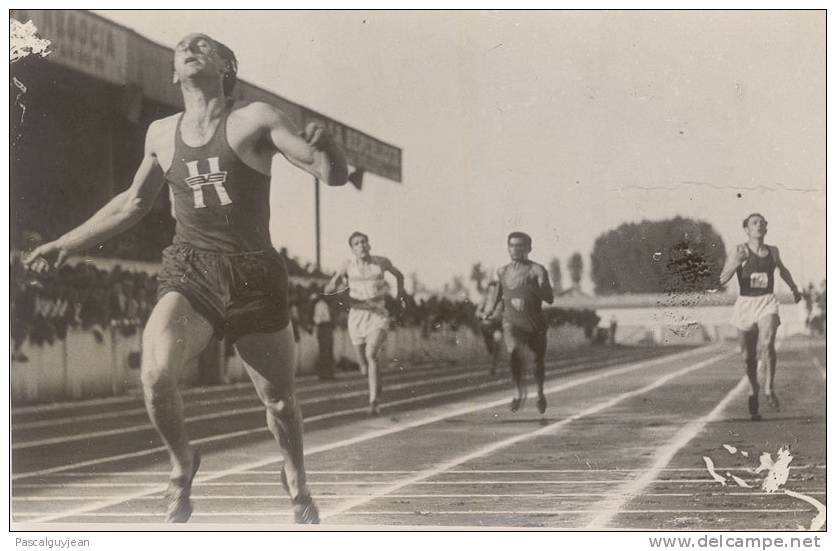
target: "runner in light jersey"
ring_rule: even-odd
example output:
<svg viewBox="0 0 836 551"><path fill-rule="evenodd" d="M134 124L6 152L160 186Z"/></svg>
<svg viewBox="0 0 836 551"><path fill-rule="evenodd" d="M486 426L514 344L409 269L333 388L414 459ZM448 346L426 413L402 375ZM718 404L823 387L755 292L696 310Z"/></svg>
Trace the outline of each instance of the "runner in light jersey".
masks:
<svg viewBox="0 0 836 551"><path fill-rule="evenodd" d="M348 320L348 330L362 372L368 375L369 391L369 415L379 414L379 398L382 388L382 380L379 367L380 351L385 341L389 324L389 319L384 300L390 290L384 276L389 271L397 281L398 298L402 301L405 295L403 274L386 257L370 255L369 237L360 232L354 232L349 239L349 244L355 257L346 261L329 282L325 289L325 293L333 293L340 285L340 281L348 281L350 310Z"/></svg>
<svg viewBox="0 0 836 551"><path fill-rule="evenodd" d="M554 297L547 271L544 266L528 259L531 248L531 237L523 232L512 232L508 238L508 250L512 262L497 270L499 290L492 306L485 309L484 319L490 319L497 304L501 299L503 306L502 326L510 361L511 374L518 394L512 400L510 406L512 412L518 411L528 395L524 377L528 364L533 363L538 392L537 408L540 413L544 413L547 405L543 389L545 373L546 336L548 327L547 320L542 309L542 302L553 303Z"/></svg>
<svg viewBox="0 0 836 551"><path fill-rule="evenodd" d="M764 239L767 229L767 221L761 214L755 213L743 220L743 227L748 236L748 242L737 246L735 253L728 260L720 276L720 283L725 284L736 274L738 279L740 294L735 303L731 322L740 332L746 372L751 388L748 404L749 413L753 420L760 420L758 400L759 392L758 365L763 365L766 371L764 392L769 405L778 411L779 403L773 387L776 363L775 341L777 328L780 324L777 299L774 294L774 269L778 269L782 278L789 286L797 303L802 297L789 271L782 263L777 247L764 244Z"/></svg>

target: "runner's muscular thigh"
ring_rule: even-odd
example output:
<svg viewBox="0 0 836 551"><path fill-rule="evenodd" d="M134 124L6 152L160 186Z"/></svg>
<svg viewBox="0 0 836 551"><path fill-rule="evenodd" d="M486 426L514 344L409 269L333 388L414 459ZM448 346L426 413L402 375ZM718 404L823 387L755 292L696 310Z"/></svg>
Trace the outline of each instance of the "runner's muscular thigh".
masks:
<svg viewBox="0 0 836 551"><path fill-rule="evenodd" d="M186 297L176 292L169 292L162 296L153 309L143 331L143 348L151 351L157 368L167 367L171 361L186 362L199 355L213 337L214 330L210 323L194 310ZM174 343L181 345L179 351Z"/></svg>

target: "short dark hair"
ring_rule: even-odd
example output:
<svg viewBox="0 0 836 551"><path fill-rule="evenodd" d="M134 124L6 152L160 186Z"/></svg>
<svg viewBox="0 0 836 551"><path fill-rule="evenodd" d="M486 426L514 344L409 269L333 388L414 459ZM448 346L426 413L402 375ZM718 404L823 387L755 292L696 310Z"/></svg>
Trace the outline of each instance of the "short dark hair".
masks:
<svg viewBox="0 0 836 551"><path fill-rule="evenodd" d="M228 97L231 95L237 83L237 74L238 64L237 59L233 50L221 42L214 39L212 39L217 48L218 55L228 63L224 74L223 87L224 95Z"/></svg>
<svg viewBox="0 0 836 551"><path fill-rule="evenodd" d="M529 249L532 247L532 239L530 235L524 232L516 231L515 232L511 232L508 236L507 240L507 244L511 245L510 244L511 239L515 238L519 238L523 239L527 242Z"/></svg>
<svg viewBox="0 0 836 551"><path fill-rule="evenodd" d="M359 231L354 231L350 236L348 240L349 246L352 246L352 241L357 237L363 237L368 241L369 241L369 237L365 234Z"/></svg>
<svg viewBox="0 0 836 551"><path fill-rule="evenodd" d="M747 228L749 222L752 217L760 217L766 223L768 223L765 217L760 213L752 213L745 218L742 223L742 226L744 229Z"/></svg>

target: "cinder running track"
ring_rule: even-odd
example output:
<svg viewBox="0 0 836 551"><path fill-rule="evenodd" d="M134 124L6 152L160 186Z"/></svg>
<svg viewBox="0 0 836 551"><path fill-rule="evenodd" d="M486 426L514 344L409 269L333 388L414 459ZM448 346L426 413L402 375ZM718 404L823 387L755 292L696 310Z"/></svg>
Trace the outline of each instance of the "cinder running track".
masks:
<svg viewBox="0 0 836 551"><path fill-rule="evenodd" d="M543 417L536 412L533 396L518 414L509 412L510 384L506 376L490 376L486 364L408 367L384 377L383 414L377 418L365 417L366 384L358 375L342 375L335 383L304 379L298 383L306 430L306 460L310 483L326 525L543 527L548 529L787 530L811 527L826 503L824 342L798 338L781 342L776 388L782 404L779 412L762 405L763 422L748 420L740 357L733 344L696 348L593 348L573 352L548 362L548 409ZM13 410L12 462L12 517L16 527L47 523L97 526L160 523L164 515L161 497L167 478L167 458L138 398L127 398ZM248 384L191 391L185 397L190 435L203 454L203 465L194 485L194 525L279 527L290 522L288 503L279 483L280 458L264 423L264 414ZM754 473L763 452L775 459L782 446L793 456L787 481L772 493L761 488L766 472ZM704 457L711 458L718 481L708 470Z"/></svg>

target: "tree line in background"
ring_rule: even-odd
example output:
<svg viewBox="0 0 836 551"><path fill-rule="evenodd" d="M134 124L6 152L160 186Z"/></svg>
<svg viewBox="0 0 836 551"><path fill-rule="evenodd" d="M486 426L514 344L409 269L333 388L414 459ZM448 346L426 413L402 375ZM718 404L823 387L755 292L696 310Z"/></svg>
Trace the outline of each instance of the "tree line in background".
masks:
<svg viewBox="0 0 836 551"><path fill-rule="evenodd" d="M681 217L665 220L623 224L599 236L595 241L590 260L590 275L596 295L689 292L707 291L719 288L719 276L726 259L725 244L719 234L709 223ZM574 252L565 263L571 286L564 287L563 266L557 257L552 257L547 265L555 293L559 294L570 289L579 289L585 268L584 257L578 252ZM482 293L491 277L480 262L472 266L470 277L478 292ZM464 290L464 282L458 276L444 290L459 291Z"/></svg>
<svg viewBox="0 0 836 551"><path fill-rule="evenodd" d="M719 288L719 276L726 260L726 249L722 238L710 224L688 218L678 217L666 220L623 224L596 238L591 256L591 274L596 294L695 292Z"/></svg>

